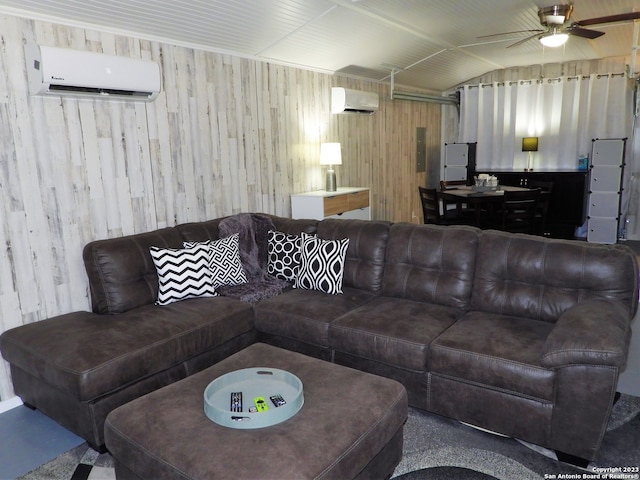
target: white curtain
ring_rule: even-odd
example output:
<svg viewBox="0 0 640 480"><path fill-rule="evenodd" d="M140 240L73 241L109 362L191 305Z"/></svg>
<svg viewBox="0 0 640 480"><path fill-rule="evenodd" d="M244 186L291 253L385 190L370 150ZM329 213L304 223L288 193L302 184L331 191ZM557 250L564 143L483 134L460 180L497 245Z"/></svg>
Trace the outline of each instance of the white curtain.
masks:
<svg viewBox="0 0 640 480"><path fill-rule="evenodd" d="M631 134L632 102L632 91L624 74L609 74L473 85L462 86L459 142L477 142L477 169L499 170L509 169L522 170L526 168L528 153L522 152L521 143L523 137L539 137L539 151L532 153L534 170L576 170L579 156L591 153L592 138L626 138Z"/></svg>

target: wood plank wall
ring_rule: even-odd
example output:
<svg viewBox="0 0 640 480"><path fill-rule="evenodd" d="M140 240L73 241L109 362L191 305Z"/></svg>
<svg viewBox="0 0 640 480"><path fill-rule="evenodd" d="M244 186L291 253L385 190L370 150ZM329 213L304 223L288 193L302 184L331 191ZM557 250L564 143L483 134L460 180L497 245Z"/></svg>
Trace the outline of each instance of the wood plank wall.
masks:
<svg viewBox="0 0 640 480"><path fill-rule="evenodd" d="M343 166L336 167L339 186L370 186L372 193L372 212L374 219L422 222L416 186L426 183L426 173L415 173L416 127L426 127L428 161L440 161L440 105L389 100L389 86L105 33L0 15L0 263L0 331L67 312L90 308L85 274L81 256L83 246L91 240L143 232L183 222L204 220L239 212L258 211L290 216L290 194L323 188L324 176L318 161L320 141L340 141L343 146ZM29 97L23 49L25 42L155 60L163 71L163 93L152 103ZM381 109L374 116L330 115L330 87L341 86L380 93ZM0 362L0 400L13 397L7 362Z"/></svg>

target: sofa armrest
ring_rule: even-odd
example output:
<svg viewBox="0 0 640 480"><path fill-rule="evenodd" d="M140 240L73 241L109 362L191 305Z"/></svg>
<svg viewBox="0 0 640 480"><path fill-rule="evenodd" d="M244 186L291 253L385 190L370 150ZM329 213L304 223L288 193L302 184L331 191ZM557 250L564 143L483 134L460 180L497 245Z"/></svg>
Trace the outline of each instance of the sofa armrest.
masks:
<svg viewBox="0 0 640 480"><path fill-rule="evenodd" d="M629 309L618 302L613 302L605 300L592 300L575 305L560 316L554 328L544 343L541 354L541 365L547 368L556 368L574 364L615 366L621 368L625 366L631 337Z"/></svg>

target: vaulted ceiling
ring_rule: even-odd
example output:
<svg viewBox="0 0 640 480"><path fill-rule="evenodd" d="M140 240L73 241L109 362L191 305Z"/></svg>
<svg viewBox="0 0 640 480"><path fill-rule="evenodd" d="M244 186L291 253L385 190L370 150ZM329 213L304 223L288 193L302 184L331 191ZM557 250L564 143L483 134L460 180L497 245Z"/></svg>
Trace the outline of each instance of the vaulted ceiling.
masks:
<svg viewBox="0 0 640 480"><path fill-rule="evenodd" d="M529 33L516 33L505 36L478 38L490 34L542 28L537 13L539 8L554 5L552 0L209 0L0 0L0 13L4 13L116 33L331 73L341 73L379 81L388 81L393 70L396 83L405 86L441 91L493 70L516 66L595 59L614 56L634 56L640 64L636 22L611 23L589 27L607 33L593 40L571 36L564 47L545 48L534 38L517 47L506 48ZM571 22L640 10L640 0L574 0ZM556 4L569 2L557 0Z"/></svg>

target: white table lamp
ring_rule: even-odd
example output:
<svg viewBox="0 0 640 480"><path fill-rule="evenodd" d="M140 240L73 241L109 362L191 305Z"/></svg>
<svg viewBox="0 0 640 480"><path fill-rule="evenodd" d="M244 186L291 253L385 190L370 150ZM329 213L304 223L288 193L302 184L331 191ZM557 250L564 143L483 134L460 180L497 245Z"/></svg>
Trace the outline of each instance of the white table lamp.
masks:
<svg viewBox="0 0 640 480"><path fill-rule="evenodd" d="M326 174L326 185L325 187L326 191L332 192L336 191L336 175L333 166L342 164L341 149L340 143L321 143L320 148L320 165L329 165Z"/></svg>

